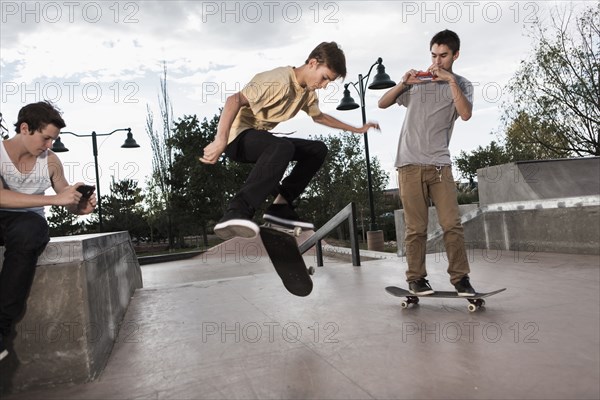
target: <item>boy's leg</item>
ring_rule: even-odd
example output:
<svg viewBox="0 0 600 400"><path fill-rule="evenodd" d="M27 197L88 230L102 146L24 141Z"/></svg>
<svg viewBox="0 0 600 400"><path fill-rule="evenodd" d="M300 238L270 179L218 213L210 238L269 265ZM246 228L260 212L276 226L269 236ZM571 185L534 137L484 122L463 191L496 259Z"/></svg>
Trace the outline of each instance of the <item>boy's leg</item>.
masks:
<svg viewBox="0 0 600 400"><path fill-rule="evenodd" d="M284 138L294 146L293 161L297 161L293 169L277 188L277 192L279 196L275 199L275 203L268 208L263 216L266 221L292 228L297 227L304 229L314 229L314 225L311 222L305 221L295 212L292 203L296 199L302 194L312 179L323 164L327 155L328 150L326 145L320 141L300 139Z"/></svg>
<svg viewBox="0 0 600 400"><path fill-rule="evenodd" d="M450 276L451 284L456 285L464 276L468 276L470 270L464 240L464 233L460 218L455 183L450 166L443 166L440 171L435 171L430 178L430 193L436 207L439 222L444 233L443 237L449 264L448 269Z"/></svg>
<svg viewBox="0 0 600 400"><path fill-rule="evenodd" d="M286 200L290 204L302 194L312 179L317 173L325 161L328 151L327 146L321 141L290 138L284 138L293 144L294 150L292 161L298 161L288 176L284 179L279 187L279 192Z"/></svg>
<svg viewBox="0 0 600 400"><path fill-rule="evenodd" d="M407 282L411 282L421 280L427 276L425 261L427 228L428 222L428 190L426 185L422 179L422 167L415 165L407 165L398 169L400 194L404 212L405 226L405 251L408 267L406 274Z"/></svg>
<svg viewBox="0 0 600 400"><path fill-rule="evenodd" d="M225 153L232 160L244 163L254 163L255 165L242 186L230 204L230 208L249 206L253 209L259 208L267 197L276 191L280 181L294 155L294 146L287 139L278 137L266 131L247 130L228 146Z"/></svg>
<svg viewBox="0 0 600 400"><path fill-rule="evenodd" d="M215 225L214 232L221 238L225 240L238 236L251 238L256 236L259 232L259 226L252 221L256 208L260 207L266 198L275 191L293 155L293 145L285 140L274 136L268 131L247 130L234 140L226 149L225 154L231 159L238 162L255 164L242 187L230 202L224 217Z"/></svg>
<svg viewBox="0 0 600 400"><path fill-rule="evenodd" d="M0 334L6 337L11 334L12 326L21 315L24 310L33 280L38 259L49 241L48 225L43 217L33 212L14 212L0 211L0 234L4 242L5 249L3 266L0 275Z"/></svg>

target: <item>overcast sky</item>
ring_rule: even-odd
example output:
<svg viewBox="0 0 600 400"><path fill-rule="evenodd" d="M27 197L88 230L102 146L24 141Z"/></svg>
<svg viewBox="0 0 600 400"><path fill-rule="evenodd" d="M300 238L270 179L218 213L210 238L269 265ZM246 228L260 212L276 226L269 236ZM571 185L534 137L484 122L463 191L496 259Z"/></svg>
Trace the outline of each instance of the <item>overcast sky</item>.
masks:
<svg viewBox="0 0 600 400"><path fill-rule="evenodd" d="M355 82L380 56L390 77L397 83L408 69L426 69L430 65L429 40L438 30L449 29L457 31L462 41L460 56L454 65L454 72L467 78L475 85L474 112L470 122L457 121L450 148L452 156L489 144L499 126L502 102L508 100L505 85L515 73L521 60L531 54L532 43L525 29L538 18L544 21L553 5L583 7L583 3L518 1L263 1L231 2L215 1L59 1L43 2L1 1L0 55L1 109L12 136L18 110L26 104L47 99L57 104L63 112L67 127L62 130L84 134L109 132L119 128L131 127L140 149L120 149L126 133L117 133L99 140L99 159L102 194L107 194L109 179L137 179L143 187L151 170L151 150L145 128L147 106L158 116L158 99L163 60L167 63L169 92L176 118L191 114L211 118L224 103L226 96L242 88L255 73L286 65L300 66L314 47L322 41L337 41L345 51L348 70L346 82ZM369 132L370 151L390 174L390 187L397 187L393 164L404 110L396 106L380 111L376 104L384 91L368 90L366 96L366 119L379 122L383 130ZM69 180L95 183L91 139L62 135L63 142L71 151L59 155L65 165ZM348 123L361 126L361 110L339 111L335 109L342 97L343 83L339 81L319 92L322 110ZM304 113L277 127L282 132L297 131L299 137L317 134L340 134L334 130L314 123ZM352 90L351 95L359 102L358 94Z"/></svg>

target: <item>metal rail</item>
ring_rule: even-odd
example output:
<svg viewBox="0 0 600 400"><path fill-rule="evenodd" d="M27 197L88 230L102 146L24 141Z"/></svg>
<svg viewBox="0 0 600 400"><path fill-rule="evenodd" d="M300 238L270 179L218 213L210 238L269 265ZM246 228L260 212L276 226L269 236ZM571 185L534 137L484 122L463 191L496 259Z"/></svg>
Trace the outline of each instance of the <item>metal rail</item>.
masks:
<svg viewBox="0 0 600 400"><path fill-rule="evenodd" d="M303 254L311 248L316 245L317 266L323 267L322 239L341 224L347 221L349 225L351 248L352 266L360 266L360 257L356 224L356 213L355 204L352 202L339 212L299 246L300 253Z"/></svg>

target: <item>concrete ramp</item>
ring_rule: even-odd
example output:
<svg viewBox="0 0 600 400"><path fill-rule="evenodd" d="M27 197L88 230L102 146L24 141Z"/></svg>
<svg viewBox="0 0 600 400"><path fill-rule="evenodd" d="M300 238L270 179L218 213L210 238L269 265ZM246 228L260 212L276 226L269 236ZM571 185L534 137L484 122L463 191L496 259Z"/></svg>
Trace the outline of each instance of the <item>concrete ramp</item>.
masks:
<svg viewBox="0 0 600 400"><path fill-rule="evenodd" d="M145 282L147 267L142 267L145 288L136 291L125 316L114 350L102 375L92 383L1 396L3 400L40 399L445 399L450 398L473 399L493 398L596 399L600 396L599 370L600 348L599 330L600 297L598 257L536 253L527 257L511 252L489 254L480 250L472 253L472 283L481 291L508 287L507 291L487 299L487 309L470 314L464 299L423 299L417 308L401 309L400 300L384 292L386 285L404 285L405 262L401 259L366 262L360 267L326 261L325 267L316 269L314 293L304 298L289 295L274 272L184 283L152 288ZM437 290L450 290L443 254L427 255L430 282ZM176 262L155 266L155 277L179 274ZM577 297L560 297L557 293L578 293ZM238 266L255 270L257 264Z"/></svg>
<svg viewBox="0 0 600 400"><path fill-rule="evenodd" d="M594 195L600 197L600 157L590 157L586 158L560 159L534 161L523 161L488 167L477 170L479 197L480 205L485 206L500 203L507 203L561 198L582 197Z"/></svg>

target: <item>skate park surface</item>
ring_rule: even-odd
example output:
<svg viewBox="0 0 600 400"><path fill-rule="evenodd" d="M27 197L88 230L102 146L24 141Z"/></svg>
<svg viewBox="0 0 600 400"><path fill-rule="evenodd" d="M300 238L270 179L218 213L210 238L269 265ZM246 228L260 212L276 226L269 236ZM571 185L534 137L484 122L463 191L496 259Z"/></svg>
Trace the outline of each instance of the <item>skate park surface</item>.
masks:
<svg viewBox="0 0 600 400"><path fill-rule="evenodd" d="M307 297L297 297L287 293L269 260L252 241L235 242L191 259L142 266L144 288L136 290L123 320L117 341L102 374L92 382L75 385L60 385L1 396L7 399L468 399L600 399L600 256L588 255L472 249L469 254L472 284L480 293L507 287L506 291L486 299L486 308L470 314L465 299L421 299L420 304L402 310L401 300L386 293L384 288L391 285L404 286L405 259L392 254L381 254L381 258L362 261L360 268L337 258L325 257L325 267L317 267L314 255L305 255L306 265L316 267L313 292ZM435 290L450 290L445 253L427 254L428 279Z"/></svg>

